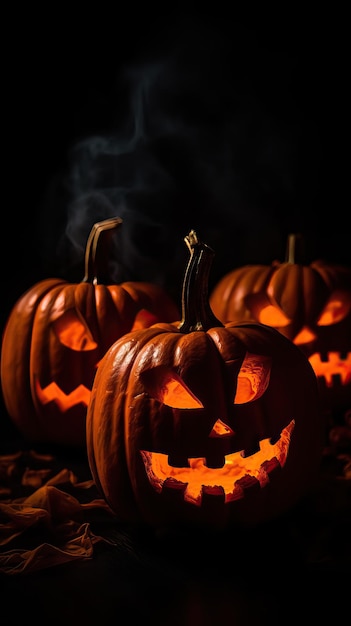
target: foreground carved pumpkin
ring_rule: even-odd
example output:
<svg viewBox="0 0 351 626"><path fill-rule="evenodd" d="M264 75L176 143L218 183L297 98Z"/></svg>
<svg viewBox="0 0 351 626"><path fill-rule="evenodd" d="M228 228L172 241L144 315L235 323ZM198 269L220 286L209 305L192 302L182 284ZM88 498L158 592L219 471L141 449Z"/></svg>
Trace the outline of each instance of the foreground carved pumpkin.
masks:
<svg viewBox="0 0 351 626"><path fill-rule="evenodd" d="M129 282L109 285L99 284L99 271L98 254L101 241L123 222L120 218L113 218L94 225L87 242L85 262L85 276L82 282L77 284L54 278L41 281L28 290L18 301L10 313L3 335L1 362L1 382L4 400L8 412L20 432L29 440L59 444L85 446L86 440L85 429L86 411L97 366L106 351L114 341L134 328L144 328L159 320L168 321L179 319L179 312L172 300L160 287L146 282Z"/></svg>
<svg viewBox="0 0 351 626"><path fill-rule="evenodd" d="M108 350L97 371L87 415L87 451L92 474L101 493L119 518L129 522L145 522L154 527L177 524L191 524L222 528L231 523L254 525L278 515L292 507L311 487L317 475L322 451L323 423L319 409L316 377L307 359L297 347L272 328L254 323L223 324L214 317L208 303L208 273L213 251L198 240L193 230L186 239L191 254L184 281L182 301L182 321L177 324L155 324L149 329L131 332L120 339Z"/></svg>
<svg viewBox="0 0 351 626"><path fill-rule="evenodd" d="M249 265L237 268L225 275L214 288L210 296L210 303L214 312L222 322L245 320L253 320L273 327L296 344L309 359L317 377L324 407L338 417L338 413L351 408L351 268L319 261L306 265L301 262L301 236L289 235L286 259L284 263L274 262L271 266L259 265Z"/></svg>

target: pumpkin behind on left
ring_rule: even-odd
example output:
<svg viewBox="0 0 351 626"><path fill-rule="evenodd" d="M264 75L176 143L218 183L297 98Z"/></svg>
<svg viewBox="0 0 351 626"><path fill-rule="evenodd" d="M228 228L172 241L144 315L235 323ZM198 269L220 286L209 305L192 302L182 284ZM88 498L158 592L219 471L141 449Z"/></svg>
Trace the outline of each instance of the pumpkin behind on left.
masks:
<svg viewBox="0 0 351 626"><path fill-rule="evenodd" d="M18 430L27 440L71 446L85 446L86 438L85 429L86 413L96 369L101 359L111 344L126 333L137 328L145 328L158 321L174 321L179 319L178 308L165 290L159 286L146 282L126 282L118 284L99 284L97 257L98 241L123 222L119 217L94 224L87 243L85 261L85 276L82 282L76 284L57 278L48 278L37 283L21 296L10 312L3 332L1 359L1 383L5 407Z"/></svg>

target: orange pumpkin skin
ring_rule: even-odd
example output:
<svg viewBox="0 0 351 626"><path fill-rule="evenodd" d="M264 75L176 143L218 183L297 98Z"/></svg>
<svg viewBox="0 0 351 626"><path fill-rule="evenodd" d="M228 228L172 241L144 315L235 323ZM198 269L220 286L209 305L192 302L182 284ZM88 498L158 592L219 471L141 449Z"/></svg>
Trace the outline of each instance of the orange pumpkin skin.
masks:
<svg viewBox="0 0 351 626"><path fill-rule="evenodd" d="M179 311L173 301L161 287L149 283L128 282L112 285L96 284L92 281L84 281L76 284L53 278L41 281L29 289L17 302L11 311L3 333L1 363L1 384L5 406L19 432L28 440L71 446L86 446L86 412L97 365L109 347L120 337L134 328L144 328L159 320L172 321L179 318Z"/></svg>
<svg viewBox="0 0 351 626"><path fill-rule="evenodd" d="M255 323L233 323L223 326L218 322L207 329L183 330L184 325L156 324L148 329L128 333L109 348L97 370L87 415L87 450L90 467L95 483L117 517L126 522L145 522L155 528L178 524L224 528L232 524L253 526L277 516L291 508L309 491L317 476L321 457L324 426L318 400L317 382L312 367L301 351L273 328Z"/></svg>
<svg viewBox="0 0 351 626"><path fill-rule="evenodd" d="M249 265L237 268L223 276L214 288L210 296L210 303L214 313L222 322L251 320L271 326L296 344L309 359L318 379L319 387L324 406L330 411L342 411L351 407L351 268L319 261L307 265L291 262L274 262L271 266L261 265Z"/></svg>

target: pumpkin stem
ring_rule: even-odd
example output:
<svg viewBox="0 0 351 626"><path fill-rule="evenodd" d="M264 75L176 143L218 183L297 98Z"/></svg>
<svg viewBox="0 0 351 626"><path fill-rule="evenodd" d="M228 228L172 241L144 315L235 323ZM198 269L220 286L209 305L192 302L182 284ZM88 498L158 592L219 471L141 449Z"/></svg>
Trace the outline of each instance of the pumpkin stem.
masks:
<svg viewBox="0 0 351 626"><path fill-rule="evenodd" d="M111 218L95 223L91 230L87 241L85 253L85 275L82 282L89 282L93 284L97 284L100 282L98 278L98 271L99 269L101 274L101 261L102 255L98 253L98 246L101 242L101 234L108 231L110 240L112 231L124 222L120 217ZM107 235L105 234L103 238L106 240ZM104 256L104 262L106 266L106 260ZM101 246L99 246L99 250L101 251Z"/></svg>
<svg viewBox="0 0 351 626"><path fill-rule="evenodd" d="M182 319L179 326L179 330L184 333L196 331L206 331L213 327L223 327L223 324L215 317L209 304L208 291L208 277L214 254L213 250L198 239L195 231L191 230L184 240L190 251L190 257L184 277L182 295Z"/></svg>
<svg viewBox="0 0 351 626"><path fill-rule="evenodd" d="M293 264L303 264L304 260L304 247L303 236L299 233L288 234L285 262Z"/></svg>

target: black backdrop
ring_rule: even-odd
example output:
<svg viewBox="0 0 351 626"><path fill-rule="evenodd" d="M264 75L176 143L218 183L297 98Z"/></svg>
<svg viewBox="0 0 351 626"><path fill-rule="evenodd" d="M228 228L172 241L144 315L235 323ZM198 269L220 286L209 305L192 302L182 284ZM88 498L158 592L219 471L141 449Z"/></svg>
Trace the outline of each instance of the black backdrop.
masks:
<svg viewBox="0 0 351 626"><path fill-rule="evenodd" d="M58 275L73 281L83 278L83 248L93 222L121 213L125 222L116 246L115 279L156 279L177 296L188 254L182 239L193 228L216 251L211 281L241 263L265 263L284 258L287 234L299 231L305 235L307 262L319 257L351 266L350 236L346 221L349 201L348 146L348 69L346 17L335 12L288 13L256 14L256 7L246 18L237 17L235 4L224 16L216 6L180 15L179 8L163 10L129 6L130 14L117 5L108 13L93 7L76 16L61 6L4 16L5 48L2 79L3 130L2 277L1 325L18 297L37 280ZM1 607L11 624L44 612L43 596L51 601L59 620L74 623L78 615L90 624L125 609L148 623L175 623L223 624L235 618L239 624L271 624L271 611L298 619L303 611L307 617L343 615L349 599L343 588L347 580L344 569L349 569L349 489L344 481L327 481L327 496L321 495L318 512L302 509L293 520L273 528L254 539L235 535L220 545L214 540L204 544L200 535L192 548L182 539L169 544L128 539L115 550L106 552L79 568L52 568L35 576L3 581ZM334 508L336 482L348 496Z"/></svg>
<svg viewBox="0 0 351 626"><path fill-rule="evenodd" d="M4 165L2 218L3 322L16 298L37 280L58 275L73 281L83 278L84 246L92 224L111 215L121 215L125 222L116 242L113 279L154 280L164 285L178 298L187 255L183 239L192 227L216 251L211 283L237 265L284 259L287 234L301 231L305 238L306 262L322 257L332 262L351 264L351 255L346 217L348 209L347 136L347 42L342 14L254 13L244 18L211 10L208 14L170 9L164 13L147 8L107 13L95 10L84 15L31 13L8 21L9 37L3 81L3 161Z"/></svg>

